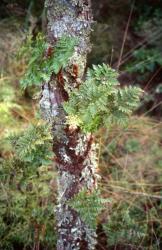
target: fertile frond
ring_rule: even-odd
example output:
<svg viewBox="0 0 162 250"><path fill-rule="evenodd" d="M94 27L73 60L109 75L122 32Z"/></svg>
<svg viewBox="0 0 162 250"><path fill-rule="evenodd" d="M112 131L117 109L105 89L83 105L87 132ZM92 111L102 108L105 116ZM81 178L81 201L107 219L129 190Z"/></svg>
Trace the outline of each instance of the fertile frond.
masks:
<svg viewBox="0 0 162 250"><path fill-rule="evenodd" d="M93 69L89 70L87 76L87 80L81 85L79 89L73 90L69 95L69 101L64 104L64 108L69 116L78 116L82 129L87 132L96 130L100 126L104 124L109 126L115 123L125 124L128 117L134 109L138 106L139 98L141 93L141 89L137 87L131 87L119 88L119 84L117 78L118 75L115 70L104 64L97 66L93 66Z"/></svg>
<svg viewBox="0 0 162 250"><path fill-rule="evenodd" d="M72 55L74 51L74 48L76 44L76 39L69 37L64 37L60 39L57 43L54 48L50 45L45 42L45 38L40 34L39 34L34 42L31 37L28 38L27 43L22 49L21 52L21 56L26 57L27 59L27 71L25 77L20 82L22 87L25 88L28 86L36 85L40 85L43 82L47 82L49 81L52 74L53 73L58 74L58 73L62 67L63 69L67 64L69 59ZM48 51L49 49L50 53L48 55Z"/></svg>

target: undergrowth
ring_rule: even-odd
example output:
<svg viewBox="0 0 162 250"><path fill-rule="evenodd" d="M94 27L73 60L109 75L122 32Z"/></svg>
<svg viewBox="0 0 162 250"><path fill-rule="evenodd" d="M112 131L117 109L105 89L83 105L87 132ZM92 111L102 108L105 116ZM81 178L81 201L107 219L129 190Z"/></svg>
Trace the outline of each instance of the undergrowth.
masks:
<svg viewBox="0 0 162 250"><path fill-rule="evenodd" d="M55 219L54 218L53 207L55 203L55 196L53 192L55 180L55 174L53 170L52 163L51 137L47 126L39 124L31 126L27 129L15 135L12 135L9 139L12 145L12 155L9 159L3 160L0 169L0 239L1 237L0 245L0 249L9 250L22 247L22 249L32 249L39 248L40 244L43 248L50 249L55 249L55 243L56 241L55 236L52 232L55 225L54 223Z"/></svg>
<svg viewBox="0 0 162 250"><path fill-rule="evenodd" d="M107 221L103 226L107 236L108 246L114 249L119 246L126 250L128 246L131 249L154 249L161 250L162 234L161 235L162 227L161 214L162 202L162 187L161 183L162 179L162 173L161 169L162 165L161 143L162 133L162 123L157 124L153 121L143 117L138 118L132 118L127 129L122 130L117 127L112 129L111 131L102 131L103 136L100 142L101 150L101 159L100 163L103 181L102 182L102 187L103 195L112 199L112 203L110 203L104 216L107 217Z"/></svg>

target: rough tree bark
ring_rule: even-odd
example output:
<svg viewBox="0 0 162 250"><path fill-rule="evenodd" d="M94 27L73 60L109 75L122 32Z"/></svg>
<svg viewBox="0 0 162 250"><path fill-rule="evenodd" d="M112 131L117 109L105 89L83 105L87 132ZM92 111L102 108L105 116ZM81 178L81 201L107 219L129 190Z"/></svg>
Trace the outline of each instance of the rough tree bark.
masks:
<svg viewBox="0 0 162 250"><path fill-rule="evenodd" d="M43 116L48 122L52 122L53 148L55 155L55 160L58 171L58 204L56 213L57 219L58 237L57 250L85 249L94 249L96 242L96 233L85 224L76 212L65 203L85 187L91 192L97 186L97 179L96 168L97 164L96 157L96 147L91 134L83 134L78 127L67 126L66 121L66 115L62 107L62 102L68 100L68 95L65 86L71 90L79 86L83 81L86 64L86 57L91 48L89 38L91 30L92 19L91 6L90 0L45 0L45 7L47 8L48 28L48 42L53 46L56 44L57 40L63 36L67 36L76 37L79 41L74 53L65 69L60 70L59 74L57 75L52 74L51 79L48 83L44 83L42 90L42 96L40 101L40 105Z"/></svg>

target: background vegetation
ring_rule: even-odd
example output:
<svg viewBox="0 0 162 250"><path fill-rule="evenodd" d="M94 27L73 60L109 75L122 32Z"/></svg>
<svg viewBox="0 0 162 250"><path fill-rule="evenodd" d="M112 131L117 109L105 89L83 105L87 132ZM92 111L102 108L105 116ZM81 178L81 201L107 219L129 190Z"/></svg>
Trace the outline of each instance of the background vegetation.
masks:
<svg viewBox="0 0 162 250"><path fill-rule="evenodd" d="M100 186L103 197L109 200L97 221L98 244L96 249L139 249L160 250L162 246L162 127L161 119L162 111L162 46L161 42L162 34L162 1L139 1L119 0L115 2L111 0L92 0L96 23L94 25L94 31L92 37L93 48L88 60L88 65L104 62L119 70L119 80L122 86L129 85L137 85L142 87L145 92L139 108L129 122L128 126L124 128L116 126L109 129L100 129L99 134L96 135L99 146L98 154L99 158L99 170L101 177ZM43 8L43 1L26 0L22 1L16 0L2 0L0 4L0 90L0 134L1 138L0 149L0 250L38 249L49 250L55 249L56 237L53 228L55 228L55 220L52 205L56 203L56 173L52 162L53 156L51 152L51 140L49 131L41 120L37 105L39 96L38 89L35 87L22 90L19 83L26 69L26 54L20 58L16 57L27 34L35 36L40 31L45 32L46 26L45 12Z"/></svg>

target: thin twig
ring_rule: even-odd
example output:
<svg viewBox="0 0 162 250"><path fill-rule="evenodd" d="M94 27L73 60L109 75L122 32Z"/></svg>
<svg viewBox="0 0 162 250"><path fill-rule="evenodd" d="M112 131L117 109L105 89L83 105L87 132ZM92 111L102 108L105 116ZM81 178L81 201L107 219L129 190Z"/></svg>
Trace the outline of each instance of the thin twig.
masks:
<svg viewBox="0 0 162 250"><path fill-rule="evenodd" d="M111 55L110 62L110 66L112 66L113 57L114 49L112 46Z"/></svg>
<svg viewBox="0 0 162 250"><path fill-rule="evenodd" d="M123 192L131 194L143 196L151 198L160 199L162 200L162 196L158 195L154 195L142 192L136 191L131 191L119 186L111 185L110 187L117 189L119 189Z"/></svg>
<svg viewBox="0 0 162 250"><path fill-rule="evenodd" d="M144 91L145 91L153 80L158 74L161 70L161 68L160 69L159 67L150 79L146 85L144 89Z"/></svg>
<svg viewBox="0 0 162 250"><path fill-rule="evenodd" d="M142 115L146 116L149 112L150 112L162 104L162 101L159 102L159 103L155 105Z"/></svg>
<svg viewBox="0 0 162 250"><path fill-rule="evenodd" d="M129 16L126 27L124 34L122 45L119 58L117 66L117 70L119 70L120 65L122 58L124 48L127 36L129 26L132 16L132 15L134 8L135 0L134 0L132 5L131 8Z"/></svg>
<svg viewBox="0 0 162 250"><path fill-rule="evenodd" d="M161 36L161 33L162 29L159 29L152 33L152 38L153 36L152 40L151 37L148 41L148 38L145 39L141 42L136 45L129 51L124 55L121 62L120 61L120 66L124 64L126 62L132 57L133 53L136 49L140 49L145 47L146 45L151 43L156 40Z"/></svg>

